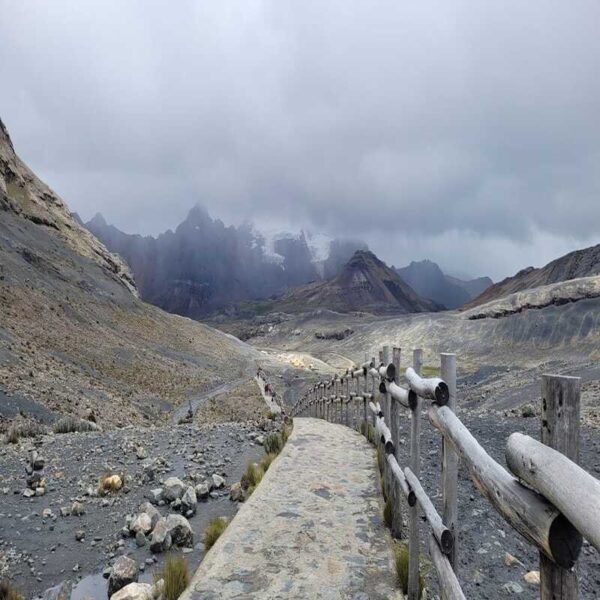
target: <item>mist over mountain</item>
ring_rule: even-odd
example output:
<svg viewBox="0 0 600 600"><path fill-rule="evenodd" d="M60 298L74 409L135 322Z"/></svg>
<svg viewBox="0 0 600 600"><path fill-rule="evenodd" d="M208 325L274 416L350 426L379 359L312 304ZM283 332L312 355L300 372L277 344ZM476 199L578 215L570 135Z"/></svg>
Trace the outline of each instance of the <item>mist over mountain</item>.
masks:
<svg viewBox="0 0 600 600"><path fill-rule="evenodd" d="M265 235L257 231L252 224L246 223L238 227L225 225L221 220L212 219L205 207L195 206L174 232L170 230L156 237L124 233L110 224L99 213L85 226L112 251L118 254L129 264L143 299L169 311L194 318L201 318L217 311L227 310L244 302L264 299L285 293L289 288L335 276L357 249L366 249L366 245L359 241L336 239L304 232L297 234L282 232Z"/></svg>
<svg viewBox="0 0 600 600"><path fill-rule="evenodd" d="M454 309L463 305L481 293L494 282L488 277L483 277L470 280L464 280L444 274L437 264L429 260L413 261L408 266L395 269L401 278L413 288L418 294L450 309Z"/></svg>

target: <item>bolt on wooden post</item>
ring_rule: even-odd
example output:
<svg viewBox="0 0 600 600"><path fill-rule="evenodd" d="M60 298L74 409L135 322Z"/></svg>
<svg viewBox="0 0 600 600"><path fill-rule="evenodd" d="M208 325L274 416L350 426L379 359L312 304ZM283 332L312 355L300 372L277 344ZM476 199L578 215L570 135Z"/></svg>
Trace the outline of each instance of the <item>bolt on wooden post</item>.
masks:
<svg viewBox="0 0 600 600"><path fill-rule="evenodd" d="M581 380L577 377L542 375L542 409L541 442L560 452L575 463L579 463L580 401ZM541 600L574 600L578 598L578 588L577 565L568 570L557 565L540 552Z"/></svg>

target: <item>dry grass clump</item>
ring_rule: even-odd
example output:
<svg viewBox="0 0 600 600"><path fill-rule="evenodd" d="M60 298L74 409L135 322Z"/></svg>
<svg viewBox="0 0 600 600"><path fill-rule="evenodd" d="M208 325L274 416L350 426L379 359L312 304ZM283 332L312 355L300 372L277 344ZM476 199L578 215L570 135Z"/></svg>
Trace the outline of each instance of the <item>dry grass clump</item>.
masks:
<svg viewBox="0 0 600 600"><path fill-rule="evenodd" d="M105 495L109 493L119 491L123 486L124 477L117 474L105 474L99 479L98 488L98 495Z"/></svg>
<svg viewBox="0 0 600 600"><path fill-rule="evenodd" d="M293 423L289 425L284 425L284 426L281 432L282 441L284 446L287 442L292 432L293 427Z"/></svg>
<svg viewBox="0 0 600 600"><path fill-rule="evenodd" d="M405 596L408 592L409 555L408 546L404 543L397 543L394 548L395 558L395 564L397 579L402 591ZM423 574L419 571L419 598L422 597L424 586L424 581Z"/></svg>
<svg viewBox="0 0 600 600"><path fill-rule="evenodd" d="M163 595L166 600L177 600L189 585L191 579L187 562L183 555L177 554L168 554L163 568L158 577L164 581Z"/></svg>
<svg viewBox="0 0 600 600"><path fill-rule="evenodd" d="M205 551L208 551L216 542L228 525L228 520L224 517L216 517L211 520L204 531L203 538L203 542L205 546Z"/></svg>
<svg viewBox="0 0 600 600"><path fill-rule="evenodd" d="M6 443L16 444L20 438L30 438L46 434L47 430L45 426L35 421L26 421L17 423L10 426L5 436Z"/></svg>
<svg viewBox="0 0 600 600"><path fill-rule="evenodd" d="M25 600L24 596L15 588L7 581L2 581L0 584L0 600Z"/></svg>
<svg viewBox="0 0 600 600"><path fill-rule="evenodd" d="M282 436L279 432L272 432L267 435L264 441L264 448L267 454L279 454L284 444Z"/></svg>
<svg viewBox="0 0 600 600"><path fill-rule="evenodd" d="M269 468L272 463L275 459L277 455L273 453L268 453L262 458L259 464L263 471L266 472Z"/></svg>
<svg viewBox="0 0 600 600"><path fill-rule="evenodd" d="M99 426L91 421L81 419L72 415L68 415L59 419L54 425L53 430L55 434L61 434L77 432L83 432L96 431L100 430Z"/></svg>
<svg viewBox="0 0 600 600"><path fill-rule="evenodd" d="M377 458L378 468L381 475L383 473L384 465L384 459L385 461L383 449L380 445L377 449Z"/></svg>

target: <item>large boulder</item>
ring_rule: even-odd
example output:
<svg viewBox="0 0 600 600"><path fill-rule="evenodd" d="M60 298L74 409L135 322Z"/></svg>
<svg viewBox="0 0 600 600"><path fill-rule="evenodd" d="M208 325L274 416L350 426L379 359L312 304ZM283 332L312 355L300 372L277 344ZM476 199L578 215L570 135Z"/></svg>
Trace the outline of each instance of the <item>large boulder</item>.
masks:
<svg viewBox="0 0 600 600"><path fill-rule="evenodd" d="M110 600L153 600L154 595L153 592L153 585L142 583L130 583L117 592L110 596Z"/></svg>
<svg viewBox="0 0 600 600"><path fill-rule="evenodd" d="M161 517L154 528L150 542L150 550L154 553L158 553L168 551L172 544L172 538L167 523L167 518Z"/></svg>
<svg viewBox="0 0 600 600"><path fill-rule="evenodd" d="M197 503L197 498L195 490L193 487L189 486L185 491L181 499L181 511L185 516L190 516L196 513Z"/></svg>
<svg viewBox="0 0 600 600"><path fill-rule="evenodd" d="M186 487L180 479L176 477L169 477L164 481L163 488L163 492L162 496L165 501L171 502L177 499L180 499L184 492Z"/></svg>
<svg viewBox="0 0 600 600"><path fill-rule="evenodd" d="M215 473L211 477L211 489L219 489L223 487L225 483L225 479L221 476Z"/></svg>
<svg viewBox="0 0 600 600"><path fill-rule="evenodd" d="M187 519L180 515L172 514L167 517L167 527L171 537L173 544L180 546L193 547L193 531Z"/></svg>
<svg viewBox="0 0 600 600"><path fill-rule="evenodd" d="M108 591L109 597L111 596L124 587L131 583L137 582L138 576L138 564L133 560L125 556L121 556L114 562L108 582Z"/></svg>

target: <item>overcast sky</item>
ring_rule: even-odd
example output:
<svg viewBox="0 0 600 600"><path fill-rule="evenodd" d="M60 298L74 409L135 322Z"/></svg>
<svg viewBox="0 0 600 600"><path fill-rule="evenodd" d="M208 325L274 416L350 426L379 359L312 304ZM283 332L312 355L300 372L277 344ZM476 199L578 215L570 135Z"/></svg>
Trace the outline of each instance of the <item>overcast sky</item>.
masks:
<svg viewBox="0 0 600 600"><path fill-rule="evenodd" d="M99 210L111 222L129 232L156 233L177 225L197 201L228 224L252 218L259 227L308 228L321 232L361 237L386 261L400 266L412 259L431 258L450 271L502 277L530 264L539 265L572 249L600 242L600 3L596 1L444 1L363 0L73 1L0 0L0 113L22 158L86 220Z"/></svg>

